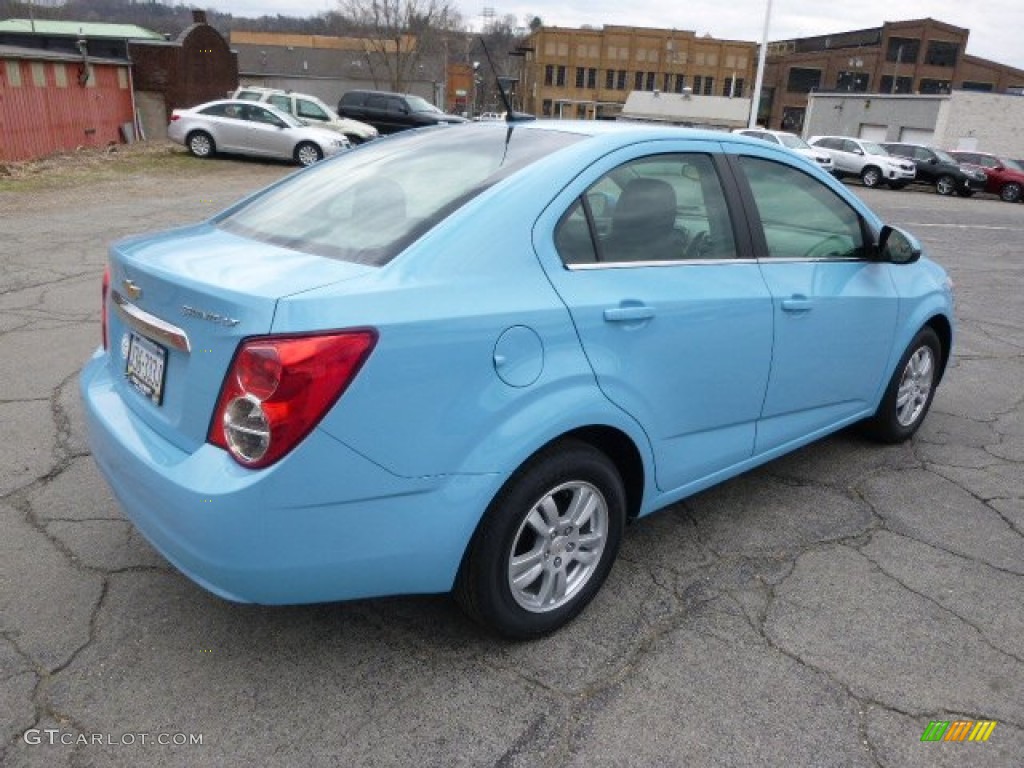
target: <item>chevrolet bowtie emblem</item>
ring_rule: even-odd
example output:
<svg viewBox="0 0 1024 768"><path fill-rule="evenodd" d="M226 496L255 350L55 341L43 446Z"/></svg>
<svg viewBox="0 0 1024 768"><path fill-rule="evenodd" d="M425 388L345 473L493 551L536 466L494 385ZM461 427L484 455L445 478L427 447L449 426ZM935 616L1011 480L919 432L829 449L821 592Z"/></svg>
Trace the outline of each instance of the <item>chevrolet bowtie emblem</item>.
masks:
<svg viewBox="0 0 1024 768"><path fill-rule="evenodd" d="M126 294L132 299L137 300L142 296L143 292L142 288L133 281L129 279L125 279L122 284Z"/></svg>

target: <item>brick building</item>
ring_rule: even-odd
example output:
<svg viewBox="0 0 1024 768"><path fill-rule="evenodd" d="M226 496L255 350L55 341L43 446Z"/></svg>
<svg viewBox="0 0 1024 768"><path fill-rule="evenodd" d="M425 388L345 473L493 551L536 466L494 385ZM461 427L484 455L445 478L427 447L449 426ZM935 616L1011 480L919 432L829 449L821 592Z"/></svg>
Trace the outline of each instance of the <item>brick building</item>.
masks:
<svg viewBox="0 0 1024 768"><path fill-rule="evenodd" d="M522 80L518 89L517 105L539 116L593 119L612 119L620 113L630 91L680 93L691 88L693 95L749 96L753 83L757 54L755 42L698 37L694 31L616 26L605 26L601 29L542 27L528 37L520 49L526 52Z"/></svg>
<svg viewBox="0 0 1024 768"><path fill-rule="evenodd" d="M1007 93L1024 90L1024 71L965 53L970 30L929 18L885 23L880 27L769 43L763 90L757 121L767 127L802 132L809 92L945 95L955 90Z"/></svg>

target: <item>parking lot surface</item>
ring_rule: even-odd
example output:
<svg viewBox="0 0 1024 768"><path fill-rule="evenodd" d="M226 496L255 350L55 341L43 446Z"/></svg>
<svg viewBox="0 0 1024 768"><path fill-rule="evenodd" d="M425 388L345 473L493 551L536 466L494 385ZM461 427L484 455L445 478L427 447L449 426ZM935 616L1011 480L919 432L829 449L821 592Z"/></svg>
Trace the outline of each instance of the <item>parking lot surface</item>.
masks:
<svg viewBox="0 0 1024 768"><path fill-rule="evenodd" d="M1021 766L1024 748L1024 207L985 197L963 200L926 192L855 189L889 221L913 230L956 280L958 328L954 358L923 427L911 443L883 448L846 431L633 524L607 584L582 617L553 637L519 645L498 640L469 623L445 595L282 608L229 604L203 591L170 568L123 519L91 460L83 432L76 373L99 341L100 280L108 241L122 235L196 221L292 169L284 166L219 159L88 183L0 192L0 626L0 764L7 766L720 766ZM930 721L995 721L985 743L921 741Z"/></svg>

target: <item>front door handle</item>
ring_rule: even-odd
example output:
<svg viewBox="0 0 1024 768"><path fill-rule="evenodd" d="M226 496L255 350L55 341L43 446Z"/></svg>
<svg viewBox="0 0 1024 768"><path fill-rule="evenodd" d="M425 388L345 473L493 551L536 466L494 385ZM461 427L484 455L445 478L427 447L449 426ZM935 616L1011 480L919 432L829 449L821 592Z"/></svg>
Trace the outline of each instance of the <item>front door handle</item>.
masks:
<svg viewBox="0 0 1024 768"><path fill-rule="evenodd" d="M813 307L811 300L805 296L799 295L795 295L787 299L784 299L781 303L782 310L787 312L798 313L810 311Z"/></svg>
<svg viewBox="0 0 1024 768"><path fill-rule="evenodd" d="M608 308L604 310L604 319L609 322L633 322L649 320L654 317L654 308L641 304Z"/></svg>

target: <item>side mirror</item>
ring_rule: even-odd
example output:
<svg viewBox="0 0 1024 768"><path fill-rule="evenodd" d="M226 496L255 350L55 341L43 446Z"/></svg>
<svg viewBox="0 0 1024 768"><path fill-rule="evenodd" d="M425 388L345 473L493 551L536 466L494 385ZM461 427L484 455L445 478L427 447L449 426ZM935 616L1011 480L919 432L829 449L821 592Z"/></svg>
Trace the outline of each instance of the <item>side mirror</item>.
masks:
<svg viewBox="0 0 1024 768"><path fill-rule="evenodd" d="M922 248L920 242L912 235L904 230L884 224L880 233L877 250L881 261L899 265L914 263L922 256Z"/></svg>
<svg viewBox="0 0 1024 768"><path fill-rule="evenodd" d="M863 156L865 154L863 150L859 148L856 148L853 150L854 154L855 154Z"/></svg>

